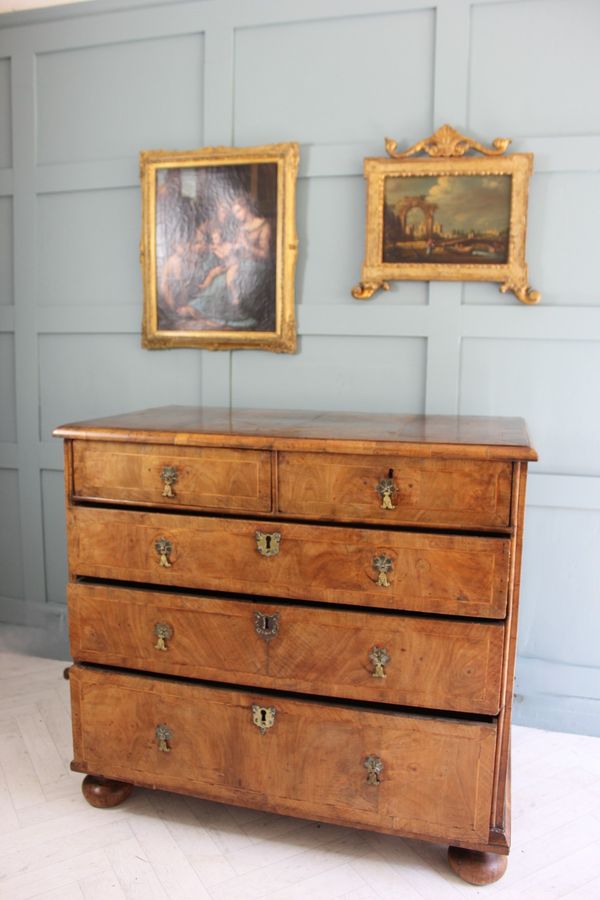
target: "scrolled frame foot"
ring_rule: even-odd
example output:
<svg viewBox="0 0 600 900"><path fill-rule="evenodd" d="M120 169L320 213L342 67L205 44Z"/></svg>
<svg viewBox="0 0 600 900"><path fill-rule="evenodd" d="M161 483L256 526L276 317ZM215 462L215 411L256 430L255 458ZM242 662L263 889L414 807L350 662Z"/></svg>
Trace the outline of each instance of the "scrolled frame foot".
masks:
<svg viewBox="0 0 600 900"><path fill-rule="evenodd" d="M499 289L501 293L512 292L519 301L525 304L530 305L537 304L541 298L541 293L531 288L525 283L520 285L516 285L509 282L505 282L500 285Z"/></svg>
<svg viewBox="0 0 600 900"><path fill-rule="evenodd" d="M118 806L128 798L131 793L133 788L132 784L104 778L87 774L82 783L82 791L83 795L89 804L97 808L110 808Z"/></svg>
<svg viewBox="0 0 600 900"><path fill-rule="evenodd" d="M482 886L492 883L500 879L505 873L508 862L508 857L501 854L471 850L450 846L448 850L448 862L453 871L463 880L471 884Z"/></svg>
<svg viewBox="0 0 600 900"><path fill-rule="evenodd" d="M356 299L363 300L370 299L377 290L389 290L390 286L388 282L383 281L371 282L367 281L365 282L360 282L351 290L352 296Z"/></svg>

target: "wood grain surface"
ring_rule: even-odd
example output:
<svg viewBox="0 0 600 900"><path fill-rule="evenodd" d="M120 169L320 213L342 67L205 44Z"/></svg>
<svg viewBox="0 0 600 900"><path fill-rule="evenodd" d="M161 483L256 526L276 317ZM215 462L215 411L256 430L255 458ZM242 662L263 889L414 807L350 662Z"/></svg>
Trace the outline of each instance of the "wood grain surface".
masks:
<svg viewBox="0 0 600 900"><path fill-rule="evenodd" d="M472 529L476 527L507 527L510 523L512 468L511 463L458 460L421 459L390 455L376 458L362 455L314 454L281 452L278 461L278 511L285 515L342 520L349 519L388 525L412 525ZM392 508L384 508L377 487L382 479L388 479L394 484L390 502Z"/></svg>
<svg viewBox="0 0 600 900"><path fill-rule="evenodd" d="M480 840L488 835L496 724L377 712L362 708L298 700L286 695L271 695L74 667L70 681L75 724L75 768L123 781L160 784L163 788L234 802L247 796L268 798L270 806L280 811L310 818L351 818L367 827L382 826L432 837ZM253 706L275 709L274 723L263 735L253 721ZM365 761L370 755L383 763L379 784L369 784ZM168 751L160 751L155 732L159 723L169 727Z"/></svg>
<svg viewBox="0 0 600 900"><path fill-rule="evenodd" d="M65 439L71 645L76 664L70 671L76 770L91 775L90 791L108 780L160 788L204 798L451 845L483 853L507 854L510 846L509 742L527 461L536 459L522 420L432 416L398 416L170 407L64 426L55 432ZM469 878L491 879L489 867L471 858ZM253 705L263 717L275 712L274 722L259 728L253 718ZM171 492L165 489L164 468L176 471ZM160 724L169 738L156 738ZM504 867L492 859L498 876Z"/></svg>
<svg viewBox="0 0 600 900"><path fill-rule="evenodd" d="M375 607L493 618L503 617L506 609L509 560L509 541L503 538L438 535L290 523L178 515L98 508L75 507L68 511L71 572L75 575L212 590L218 590ZM278 555L264 558L257 550L256 532L281 534ZM373 560L383 555L392 561L388 587L381 586ZM161 566L155 543L162 538L171 543L170 566Z"/></svg>
<svg viewBox="0 0 600 900"><path fill-rule="evenodd" d="M359 700L496 715L500 707L501 658L505 632L502 623L452 621L443 619L387 615L346 610L314 609L290 604L174 594L101 585L73 584L69 586L69 613L71 649L76 660L201 679L339 697ZM384 649L389 658L382 677L374 677L375 665L369 657L374 647ZM256 631L256 617L276 617L277 632L267 639ZM157 623L167 625L172 636L160 645L155 630Z"/></svg>
<svg viewBox="0 0 600 900"><path fill-rule="evenodd" d="M519 418L495 417L398 415L293 410L241 409L182 406L167 406L61 426L53 432L56 437L123 441L137 443L158 443L200 446L209 445L326 452L375 453L397 452L401 443L403 455L432 456L475 459L536 460L537 456L531 445L524 420Z"/></svg>
<svg viewBox="0 0 600 900"><path fill-rule="evenodd" d="M193 448L152 445L125 444L118 442L75 441L73 446L74 456L74 496L80 499L111 502L146 503L168 507L190 507L212 510L268 513L271 509L271 453L261 451L214 448ZM165 468L175 469L176 479L170 490L173 496L165 496L162 474Z"/></svg>

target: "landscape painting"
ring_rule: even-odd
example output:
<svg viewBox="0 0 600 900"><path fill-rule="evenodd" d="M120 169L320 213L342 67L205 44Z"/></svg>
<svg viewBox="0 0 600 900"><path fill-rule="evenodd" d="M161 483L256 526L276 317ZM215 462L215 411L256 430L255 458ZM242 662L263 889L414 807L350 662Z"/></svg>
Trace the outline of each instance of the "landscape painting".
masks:
<svg viewBox="0 0 600 900"><path fill-rule="evenodd" d="M397 141L387 137L384 144L389 157L366 157L363 170L367 185L365 253L359 282L350 290L355 299L368 300L381 290L389 291L391 281L477 281L498 283L501 293L511 292L523 304L538 304L541 294L529 285L525 255L529 179L533 169L533 155L529 153L504 154L511 140L507 138L495 138L489 147L460 133L449 125L442 125L434 134L404 150L399 150Z"/></svg>
<svg viewBox="0 0 600 900"><path fill-rule="evenodd" d="M504 264L508 261L511 202L512 176L505 174L481 175L395 175L384 178L383 263L472 264Z"/></svg>

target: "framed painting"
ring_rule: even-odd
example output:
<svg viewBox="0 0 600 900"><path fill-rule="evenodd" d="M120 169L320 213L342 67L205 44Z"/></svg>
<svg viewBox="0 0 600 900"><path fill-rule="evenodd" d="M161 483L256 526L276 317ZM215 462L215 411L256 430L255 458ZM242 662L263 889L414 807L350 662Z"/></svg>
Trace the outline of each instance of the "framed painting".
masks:
<svg viewBox="0 0 600 900"><path fill-rule="evenodd" d="M528 188L533 158L530 153L503 155L510 141L497 138L489 148L465 137L446 124L429 138L400 153L396 142L387 138L385 143L389 158L368 158L364 160L364 173L367 183L366 247L360 282L351 291L356 299L369 299L379 289L388 289L391 280L451 280L499 282L501 292L511 291L522 303L533 304L540 300L540 294L529 286L525 254ZM471 151L478 152L484 156L466 155ZM416 157L422 151L428 158Z"/></svg>
<svg viewBox="0 0 600 900"><path fill-rule="evenodd" d="M210 349L254 349L292 353L296 348L294 281L297 252L295 220L295 192L299 155L296 142L251 148L207 148L185 152L144 151L139 155L142 192L142 221L141 258L144 292L142 343L145 348L192 347Z"/></svg>

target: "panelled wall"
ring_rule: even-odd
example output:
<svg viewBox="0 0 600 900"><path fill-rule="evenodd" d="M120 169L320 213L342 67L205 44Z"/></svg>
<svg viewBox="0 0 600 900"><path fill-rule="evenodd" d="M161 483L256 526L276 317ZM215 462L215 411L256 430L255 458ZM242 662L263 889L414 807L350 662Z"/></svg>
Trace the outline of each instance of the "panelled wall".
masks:
<svg viewBox="0 0 600 900"><path fill-rule="evenodd" d="M600 733L600 620L598 551L600 534L600 311L596 268L597 218L600 205L599 4L594 0L199 0L161 3L94 0L73 7L3 18L0 26L0 616L6 622L44 624L50 641L65 631L65 552L61 447L50 435L57 423L168 403L525 416L541 458L530 478L516 718L531 724ZM296 287L300 342L297 356L256 352L144 351L140 348L141 282L138 264L140 213L137 155L141 148L185 149L218 144L245 146L291 140L302 144L297 213L300 247ZM445 121L486 142L497 136L513 137L513 150L535 152L528 247L531 285L544 294L540 307L524 307L489 284L404 283L362 304L349 293L359 277L364 237L363 156L382 154L386 134L409 146Z"/></svg>

